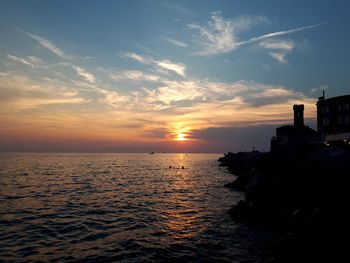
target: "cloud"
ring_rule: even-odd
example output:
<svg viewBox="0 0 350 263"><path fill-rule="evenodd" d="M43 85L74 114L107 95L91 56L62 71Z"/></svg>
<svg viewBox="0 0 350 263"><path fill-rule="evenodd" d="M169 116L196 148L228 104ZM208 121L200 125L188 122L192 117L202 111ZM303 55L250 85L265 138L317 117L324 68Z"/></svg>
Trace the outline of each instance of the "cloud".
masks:
<svg viewBox="0 0 350 263"><path fill-rule="evenodd" d="M188 27L191 30L199 33L199 37L196 41L202 46L202 50L195 52L194 55L209 56L230 52L244 45L279 36L281 36L293 33L318 27L325 23L306 26L287 30L268 33L263 35L251 38L247 40L239 41L238 38L239 33L243 32L249 29L254 25L268 22L268 18L261 16L242 16L232 19L225 19L222 17L220 12L213 12L210 21L205 25L193 24L189 24Z"/></svg>
<svg viewBox="0 0 350 263"><path fill-rule="evenodd" d="M203 46L202 50L195 53L197 55L209 56L228 52L233 50L239 47L239 43L237 39L237 34L244 31L248 30L252 26L259 23L268 22L267 18L260 16L241 16L234 19L225 19L222 17L220 12L213 12L210 21L205 25L193 24L189 24L188 27L190 30L195 31L199 33L199 38L197 41Z"/></svg>
<svg viewBox="0 0 350 263"><path fill-rule="evenodd" d="M306 115L309 119L314 113L314 101L308 98L303 94L281 86L265 85L256 82L248 81L241 81L230 83L223 83L206 80L191 80L175 81L162 79L158 87L154 89L143 88L128 95L127 101L124 105L124 109L128 111L134 111L136 108L139 113L147 114L148 118L153 120L158 124L157 129L167 130L163 138L175 138L179 133L183 134L187 134L187 138L191 138L191 131L205 129L212 127L245 127L249 126L285 123L292 119L292 111L291 105L300 103L304 103L307 109ZM155 128L145 124L149 132Z"/></svg>
<svg viewBox="0 0 350 263"><path fill-rule="evenodd" d="M34 80L27 76L14 73L7 73L1 72L0 77L0 86L1 102L0 115L5 112L10 113L36 108L47 105L68 104L80 104L89 101L79 96L79 93L71 88L68 84L63 84L56 80L48 78L43 78L39 80Z"/></svg>
<svg viewBox="0 0 350 263"><path fill-rule="evenodd" d="M278 36L281 36L293 33L310 29L315 28L326 24L324 23L319 23L321 24L317 24L301 27L297 28L283 31L279 31L266 34L256 37L254 37L246 41L239 42L238 44L241 45L247 44L260 41L266 39Z"/></svg>
<svg viewBox="0 0 350 263"><path fill-rule="evenodd" d="M74 57L72 56L67 54L62 50L59 48L54 44L48 40L40 36L32 34L23 30L20 30L23 32L31 38L38 42L39 44L47 49L56 55L60 57L66 59L70 59Z"/></svg>
<svg viewBox="0 0 350 263"><path fill-rule="evenodd" d="M293 41L279 40L270 39L272 38L289 34L318 27L325 24L322 24L317 24L284 31L280 31L266 34L261 36L252 38L249 40L238 43L238 45L243 45L260 41L259 46L265 49L272 50L274 51L269 52L270 56L275 59L280 63L286 64L288 62L285 57L289 53L296 47Z"/></svg>
<svg viewBox="0 0 350 263"><path fill-rule="evenodd" d="M267 40L260 42L259 45L261 47L268 50L272 50L273 51L268 53L279 62L282 63L287 63L287 61L285 58L287 54L288 53L289 53L294 49L295 45L293 41L277 40L271 39L267 39Z"/></svg>
<svg viewBox="0 0 350 263"><path fill-rule="evenodd" d="M152 65L154 67L160 72L164 70L175 73L183 77L187 76L186 75L185 70L186 72L186 67L184 64L180 63L175 63L168 60L157 60L149 56L142 56L135 53L127 53L126 52L125 57L131 58L135 60L144 64Z"/></svg>
<svg viewBox="0 0 350 263"><path fill-rule="evenodd" d="M282 63L287 63L287 61L285 59L286 53L278 52L272 52L269 54L279 62Z"/></svg>
<svg viewBox="0 0 350 263"><path fill-rule="evenodd" d="M103 96L97 99L97 100L100 104L107 105L114 108L124 109L129 106L130 102L129 100L128 102L128 96L121 95L120 93L115 90L111 90L108 86L101 83L100 82L97 86L95 83L90 83L79 81L73 81L73 82L78 89L85 91L93 92L94 94L98 94ZM100 106L99 104L96 105Z"/></svg>
<svg viewBox="0 0 350 263"><path fill-rule="evenodd" d="M131 58L135 60L144 64L149 64L153 63L154 60L151 58L150 58L143 56L137 54L132 52L130 52L125 54L125 57Z"/></svg>
<svg viewBox="0 0 350 263"><path fill-rule="evenodd" d="M13 55L7 54L7 59L14 62L22 63L22 64L30 66L34 68L34 64L25 59L17 57Z"/></svg>
<svg viewBox="0 0 350 263"><path fill-rule="evenodd" d="M191 105L196 103L197 99L201 100L201 98L205 95L201 88L197 86L196 82L192 81L176 81L164 80L157 89L150 90L145 88L143 89L143 93L140 97L145 99L145 106L149 103L151 106L156 104L156 108L162 108L162 109L174 107L186 107L186 104Z"/></svg>
<svg viewBox="0 0 350 263"><path fill-rule="evenodd" d="M155 61L155 64L164 69L170 71L174 72L183 77L185 77L185 73L186 67L184 64L180 63L176 64L177 63L172 63L171 61L167 60L163 60L161 61Z"/></svg>
<svg viewBox="0 0 350 263"><path fill-rule="evenodd" d="M137 105L138 111L147 112L151 119L158 123L157 130L161 129L165 130L164 137L169 139L174 138L180 134L185 134L186 138L196 139L195 133L191 132L210 128L227 127L245 127L261 125L278 125L291 121L292 117L292 104L304 103L306 107L305 118L309 118L315 114L314 100L308 98L301 93L280 86L264 85L260 83L253 82L241 81L230 83L223 83L204 80L189 80L185 81L166 81L155 89L144 89L128 96L130 107ZM148 131L156 128L146 126Z"/></svg>
<svg viewBox="0 0 350 263"><path fill-rule="evenodd" d="M111 91L103 89L100 89L100 91L105 97L102 99L100 99L100 102L105 103L110 106L117 108L120 107L122 107L126 104L124 103L128 103L127 97L125 96L120 95L117 91Z"/></svg>
<svg viewBox="0 0 350 263"><path fill-rule="evenodd" d="M294 45L293 41L278 40L268 39L270 40L263 41L259 43L259 46L266 49L275 49L289 51L293 49L295 45Z"/></svg>
<svg viewBox="0 0 350 263"><path fill-rule="evenodd" d="M27 56L28 59L36 66L44 66L46 65L44 61L41 59L37 57L33 56Z"/></svg>
<svg viewBox="0 0 350 263"><path fill-rule="evenodd" d="M142 71L134 70L129 70L113 72L107 71L105 70L110 78L117 81L128 80L139 81L158 82L161 78L162 77L153 74L149 74Z"/></svg>
<svg viewBox="0 0 350 263"><path fill-rule="evenodd" d="M314 101L309 99L303 94L281 86L266 85L251 81L240 81L228 83L223 83L214 81L194 79L182 80L170 80L163 77L152 82L156 87L150 88L138 86L128 91L121 92L102 84L98 85L76 81L76 85L83 88L88 88L102 95L98 102L108 106L128 117L125 121L125 125L131 122L135 125L141 121L143 127L148 130L152 130L155 126L159 129L170 130L181 129L184 133L185 129L189 135L192 129L202 129L210 127L245 126L282 123L291 119L291 104L296 103L303 103L310 109L314 108ZM137 71L116 72L116 78L121 81L125 78L138 81L146 78L145 72ZM151 125L143 120L154 120Z"/></svg>
<svg viewBox="0 0 350 263"><path fill-rule="evenodd" d="M89 72L85 69L77 66L71 65L72 68L76 70L77 74L81 76L82 78L91 83L95 83L96 81L96 79L94 75Z"/></svg>
<svg viewBox="0 0 350 263"><path fill-rule="evenodd" d="M99 58L96 56L86 56L82 59L87 60L89 60Z"/></svg>
<svg viewBox="0 0 350 263"><path fill-rule="evenodd" d="M187 15L188 16L193 14L193 11L189 9L185 8L182 6L176 3L172 2L171 3L163 1L162 3L161 1L162 5L163 6L169 9L173 12L175 11L183 15Z"/></svg>
<svg viewBox="0 0 350 263"><path fill-rule="evenodd" d="M45 62L41 59L37 57L33 56L28 56L24 58L21 58L14 55L8 54L7 55L7 59L14 62L20 63L25 65L30 66L33 68L37 68L44 67L46 66Z"/></svg>
<svg viewBox="0 0 350 263"><path fill-rule="evenodd" d="M177 40L176 40L169 38L165 38L165 40L172 44L176 46L185 48L188 47L188 46L189 45L184 42Z"/></svg>
<svg viewBox="0 0 350 263"><path fill-rule="evenodd" d="M313 93L318 92L321 94L322 91L324 91L328 90L329 86L328 88L328 85L321 85L320 87L316 88L312 88L310 91L311 94L315 94Z"/></svg>
<svg viewBox="0 0 350 263"><path fill-rule="evenodd" d="M153 87L148 87L148 80L140 86L137 81L149 78L146 73L138 71L115 72L117 80L124 78L136 80L134 88L121 90L102 82L77 80L60 80L47 78L33 79L29 76L0 72L0 119L10 120L6 127L13 127L14 123L28 127L34 126L41 130L51 127L57 131L63 126L66 132L69 126L70 132L87 132L93 136L102 136L110 138L136 138L144 140L161 140L168 141L181 134L189 138L195 139L198 131L210 128L227 127L246 127L250 126L286 123L292 119L292 104L304 103L306 107L305 116L309 118L315 115L315 101L300 93L282 86L267 85L251 81L241 81L226 83L215 81L196 79L169 80L165 77L160 77L151 83ZM30 113L33 115L23 115L23 111ZM157 138L148 138L149 134ZM79 72L84 76L86 72Z"/></svg>
<svg viewBox="0 0 350 263"><path fill-rule="evenodd" d="M226 152L233 148L236 151L244 151L251 150L253 147L260 150L267 151L270 149L270 141L267 139L270 138L274 135L275 131L276 125L262 125L264 126L250 127L217 127L200 130L196 130L192 133L194 138L198 138L205 141L212 142L212 146L210 148L214 150L216 148L216 152L221 152L223 148Z"/></svg>
<svg viewBox="0 0 350 263"><path fill-rule="evenodd" d="M282 103L292 99L300 99L302 100L306 98L302 93L299 93L284 87L264 85L256 82L248 81L241 81L230 83L223 83L204 80L193 80L179 81L163 80L156 89L149 89L145 88L137 93L144 102L140 105L150 105L150 107L146 106L147 110L152 109L152 105L156 105L157 109L181 108L186 110L198 104L215 104L219 107L223 103L231 101L239 101L247 106L253 107L277 103ZM211 114L208 112L207 117Z"/></svg>

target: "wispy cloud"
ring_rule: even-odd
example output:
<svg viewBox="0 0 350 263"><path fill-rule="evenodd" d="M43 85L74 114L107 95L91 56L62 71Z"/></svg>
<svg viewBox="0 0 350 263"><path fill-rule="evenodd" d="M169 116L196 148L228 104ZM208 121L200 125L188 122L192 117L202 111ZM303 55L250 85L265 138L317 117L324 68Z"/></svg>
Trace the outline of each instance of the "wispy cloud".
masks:
<svg viewBox="0 0 350 263"><path fill-rule="evenodd" d="M119 110L123 110L127 107L130 106L130 101L128 100L128 96L121 95L120 93L115 90L113 90L107 89L105 84L101 83L100 84L90 83L79 81L73 81L74 84L80 89L88 91L92 91L98 94L103 96L97 100L100 104L107 105L114 108L118 108Z"/></svg>
<svg viewBox="0 0 350 263"><path fill-rule="evenodd" d="M125 57L131 58L139 62L146 64L151 64L154 60L151 58L144 56L142 56L132 52L130 52L125 54Z"/></svg>
<svg viewBox="0 0 350 263"><path fill-rule="evenodd" d="M160 73L163 70L169 71L177 74L183 77L187 76L186 75L185 70L186 72L186 67L184 64L180 63L175 63L168 60L157 60L149 56L142 56L135 53L126 53L125 56L133 59L144 64L146 64L151 65L157 69L160 69Z"/></svg>
<svg viewBox="0 0 350 263"><path fill-rule="evenodd" d="M279 31L266 34L256 37L254 37L246 41L239 42L238 45L242 45L246 44L260 41L265 39L274 37L281 36L293 33L310 29L314 28L319 27L326 24L327 23L319 23L321 24L317 24L301 27L297 28L283 31Z"/></svg>
<svg viewBox="0 0 350 263"><path fill-rule="evenodd" d="M79 94L68 85L60 83L59 81L48 78L43 78L39 80L34 80L27 76L11 72L6 74L2 72L0 75L0 89L2 94L1 99L1 103L5 110L0 110L0 113L6 112L11 113L34 108L41 107L46 105L61 104L78 104L87 102L87 100L79 96Z"/></svg>
<svg viewBox="0 0 350 263"><path fill-rule="evenodd" d="M155 61L156 65L157 65L162 68L166 70L174 72L183 77L185 77L185 73L186 67L184 64L180 63L174 63L168 60L162 60L160 61Z"/></svg>
<svg viewBox="0 0 350 263"><path fill-rule="evenodd" d="M322 91L324 91L328 90L329 86L328 88L328 85L321 85L320 87L316 88L312 88L310 91L311 94L313 94L317 92L319 92L321 95Z"/></svg>
<svg viewBox="0 0 350 263"><path fill-rule="evenodd" d="M270 52L271 57L272 57L278 61L278 62L283 63L287 63L287 60L285 59L286 53L276 52Z"/></svg>
<svg viewBox="0 0 350 263"><path fill-rule="evenodd" d="M86 56L82 59L87 60L89 60L99 58L96 56Z"/></svg>
<svg viewBox="0 0 350 263"><path fill-rule="evenodd" d="M274 86L264 85L256 82L248 81L241 81L230 83L223 83L204 80L196 80L174 81L163 79L158 88L152 90L144 88L141 92L144 92L142 96L148 103L153 104L158 103L166 108L169 107L173 108L176 107L191 107L197 104L217 103L218 106L225 101L230 101L236 98L238 98L248 106L273 104L276 103L281 103L291 99L302 99L306 97L302 94L280 86ZM271 99L275 100L272 102L269 100Z"/></svg>
<svg viewBox="0 0 350 263"><path fill-rule="evenodd" d="M272 38L310 29L324 25L326 23L312 25L281 31L273 32L254 37L247 40L239 41L238 38L239 33L247 30L254 25L268 22L267 18L260 16L243 16L232 19L225 19L222 17L220 12L213 12L210 20L206 25L192 24L187 25L190 29L199 33L199 39L196 41L202 46L202 50L193 53L197 55L208 56L230 52L244 45Z"/></svg>
<svg viewBox="0 0 350 263"><path fill-rule="evenodd" d="M235 49L240 45L236 35L239 33L247 30L253 25L261 23L268 22L267 18L260 16L241 16L234 19L225 19L222 17L220 12L213 12L210 21L205 25L193 24L189 24L188 28L199 33L198 43L203 46L202 50L195 53L197 55L209 56L224 53L231 51Z"/></svg>
<svg viewBox="0 0 350 263"><path fill-rule="evenodd" d="M85 69L77 66L71 65L72 68L76 70L77 74L81 76L82 78L91 83L95 83L96 81L96 79L94 75L93 74L89 72Z"/></svg>
<svg viewBox="0 0 350 263"><path fill-rule="evenodd" d="M6 56L8 60L26 65L31 67L34 68L46 67L47 66L45 62L41 59L37 57L33 56L27 56L22 58L11 54L7 54L7 56Z"/></svg>
<svg viewBox="0 0 350 263"><path fill-rule="evenodd" d="M193 10L192 10L185 8L177 3L173 2L168 2L162 1L162 6L163 6L171 10L171 11L175 11L183 15L187 15L188 16L192 14L193 14Z"/></svg>
<svg viewBox="0 0 350 263"><path fill-rule="evenodd" d="M27 60L26 59L17 57L13 55L7 54L7 59L14 62L20 63L25 65L30 66L34 68L34 64Z"/></svg>
<svg viewBox="0 0 350 263"><path fill-rule="evenodd" d="M136 70L129 70L113 72L104 70L105 71L106 71L108 75L111 79L119 81L126 80L140 81L157 82L161 79L161 77L157 75L153 74L149 74L142 71Z"/></svg>
<svg viewBox="0 0 350 263"><path fill-rule="evenodd" d="M37 57L33 56L27 56L28 59L36 66L44 66L46 65L44 61L41 59Z"/></svg>
<svg viewBox="0 0 350 263"><path fill-rule="evenodd" d="M20 31L24 32L27 35L31 38L38 42L39 44L47 49L56 55L60 57L66 59L70 59L74 57L70 55L69 55L54 44L50 41L45 38L28 32L21 29Z"/></svg>
<svg viewBox="0 0 350 263"><path fill-rule="evenodd" d="M259 45L261 47L267 49L275 49L284 50L288 51L293 49L295 45L294 45L293 41L278 40L274 40L270 39L270 40L260 42Z"/></svg>
<svg viewBox="0 0 350 263"><path fill-rule="evenodd" d="M295 45L293 41L289 41L272 39L268 39L259 43L259 46L263 48L271 51L269 54L280 63L287 63L287 60L285 59L286 55L294 49Z"/></svg>
<svg viewBox="0 0 350 263"><path fill-rule="evenodd" d="M184 42L177 40L169 38L165 38L166 41L176 46L185 48L188 47L188 44Z"/></svg>
<svg viewBox="0 0 350 263"><path fill-rule="evenodd" d="M79 76L86 81L93 84L96 82L96 78L95 75L94 75L84 68L80 66L74 65L70 63L65 62L61 62L56 65L58 65L68 67L73 69L77 74ZM58 73L60 72L55 72Z"/></svg>

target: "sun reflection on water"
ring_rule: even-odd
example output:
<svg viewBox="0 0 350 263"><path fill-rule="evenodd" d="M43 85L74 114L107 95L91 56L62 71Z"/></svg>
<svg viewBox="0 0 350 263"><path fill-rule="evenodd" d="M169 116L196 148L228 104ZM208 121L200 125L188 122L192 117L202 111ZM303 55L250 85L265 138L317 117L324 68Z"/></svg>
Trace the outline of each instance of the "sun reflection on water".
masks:
<svg viewBox="0 0 350 263"><path fill-rule="evenodd" d="M199 218L198 217L199 207L194 207L194 203L187 196L192 192L193 184L193 180L190 180L191 176L191 167L187 167L187 154L178 154L174 160L175 168L173 171L170 186L173 190L167 201L167 205L164 206L164 210L161 213L165 222L166 231L170 233L172 238L180 240L184 238L189 238L193 237L198 233L195 230Z"/></svg>

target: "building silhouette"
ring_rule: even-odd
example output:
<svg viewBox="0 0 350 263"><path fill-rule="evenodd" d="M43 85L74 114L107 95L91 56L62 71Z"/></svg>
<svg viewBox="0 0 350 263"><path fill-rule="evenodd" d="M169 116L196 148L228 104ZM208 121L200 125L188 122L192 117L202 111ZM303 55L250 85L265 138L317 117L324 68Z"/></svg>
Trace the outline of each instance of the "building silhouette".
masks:
<svg viewBox="0 0 350 263"><path fill-rule="evenodd" d="M294 117L294 125L286 125L276 128L276 135L271 140L271 151L275 152L282 151L287 151L293 153L299 152L317 146L315 147L334 145L350 146L350 95L339 96L326 99L324 91L323 92L323 96L319 97L316 104L317 108L317 131L304 125L304 104L293 105Z"/></svg>
<svg viewBox="0 0 350 263"><path fill-rule="evenodd" d="M294 126L297 127L303 127L304 125L304 105L302 104L300 105L293 105L294 117Z"/></svg>
<svg viewBox="0 0 350 263"><path fill-rule="evenodd" d="M340 140L349 140L350 136L350 95L339 96L326 99L323 92L323 96L318 98L317 105L317 129L326 142L330 142Z"/></svg>
<svg viewBox="0 0 350 263"><path fill-rule="evenodd" d="M304 105L293 105L294 117L294 125L284 125L276 129L276 136L273 137L271 141L271 151L275 152L277 151L286 150L293 153L298 152L306 148L312 143L319 143L320 141L319 133L313 129L309 127L304 125Z"/></svg>

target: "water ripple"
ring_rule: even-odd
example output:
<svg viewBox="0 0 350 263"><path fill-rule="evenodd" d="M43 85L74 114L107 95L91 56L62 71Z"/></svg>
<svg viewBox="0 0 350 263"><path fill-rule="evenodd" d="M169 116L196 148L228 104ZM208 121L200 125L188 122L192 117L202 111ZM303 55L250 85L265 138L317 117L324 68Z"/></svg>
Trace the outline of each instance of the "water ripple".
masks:
<svg viewBox="0 0 350 263"><path fill-rule="evenodd" d="M259 258L270 235L231 222L226 213L228 208L242 197L239 193L221 187L232 180L232 176L225 170L217 166L216 155L154 154L0 154L0 261L41 262L53 261L66 262L109 262L113 261L134 262L253 262Z"/></svg>

